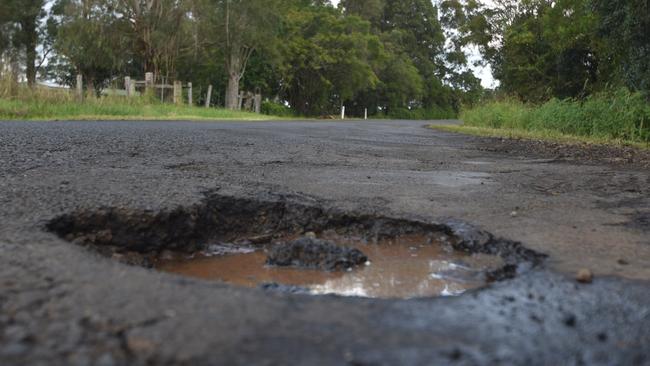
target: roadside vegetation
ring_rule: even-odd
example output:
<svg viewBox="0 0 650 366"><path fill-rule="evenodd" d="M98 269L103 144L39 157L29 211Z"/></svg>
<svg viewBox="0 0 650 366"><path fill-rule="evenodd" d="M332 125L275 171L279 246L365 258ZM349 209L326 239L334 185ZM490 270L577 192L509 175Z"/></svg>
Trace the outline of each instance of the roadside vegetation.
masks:
<svg viewBox="0 0 650 366"><path fill-rule="evenodd" d="M210 104L232 110L241 110L240 93L261 95L265 101L262 111L271 115L315 117L339 116L343 106L349 118L362 118L366 112L371 118L428 119L456 117L462 104L474 101L482 89L479 79L469 71L470 64L462 49L449 46L454 42L440 16L442 8L430 0L341 0L336 7L331 1L315 0L2 0L0 4L0 73L15 74L33 87L40 79L75 88L77 75L81 75L86 89L99 93L109 85L125 85L125 77L142 82L146 73L154 73L155 84L170 84L175 81L193 84L193 103L204 105L209 86L213 87Z"/></svg>
<svg viewBox="0 0 650 366"><path fill-rule="evenodd" d="M213 108L208 109L192 106L179 106L146 101L142 98L134 98L128 99L117 97L107 97L87 100L83 103L67 100L55 103L50 100L0 100L0 120L268 120L274 117L247 112Z"/></svg>
<svg viewBox="0 0 650 366"><path fill-rule="evenodd" d="M93 93L88 93L80 103L71 91L38 87L31 88L14 86L15 91L3 95L2 91L7 89L0 88L0 120L266 120L275 118L271 116L219 108L205 108L196 106L165 104L146 96L131 97L111 96L96 97Z"/></svg>
<svg viewBox="0 0 650 366"><path fill-rule="evenodd" d="M571 99L562 100L554 99L539 105L530 105L514 99L491 101L463 111L460 116L465 126L456 127L456 131L483 135L549 139L565 141L583 141L601 143L614 143L633 144L641 146L650 144L650 105L640 93L631 93L626 88L611 92L594 94L581 100Z"/></svg>
<svg viewBox="0 0 650 366"><path fill-rule="evenodd" d="M515 1L496 1L492 7L485 2L458 1L466 6L458 8L454 21L461 37L471 44L477 45L484 59L492 66L493 74L500 84L496 89L483 94L477 103L465 106L460 114L465 126L448 128L478 134L582 141L647 145L650 137L650 37L645 36L650 26L650 3L645 0L569 0L551 1L535 0Z"/></svg>
<svg viewBox="0 0 650 366"><path fill-rule="evenodd" d="M647 113L650 96L650 3L646 0L343 0L74 0L1 0L0 5L0 77L10 78L35 88L40 80L74 87L80 75L88 94L101 95L105 88L122 89L128 84L143 89L160 88L161 100L172 83L192 93L192 102L198 106L208 104L235 111L246 109L284 117L338 117L345 106L346 117L406 119L445 119L463 116L469 126L557 134L642 143L648 140ZM115 99L90 99L81 107L68 102L50 107L43 102L10 94L2 103L5 115L44 117L68 114L79 115L120 112ZM183 107L164 107L138 100L125 102L122 115L178 116L187 114L223 118L225 111L194 111ZM495 81L492 89L483 88L473 66L489 66Z"/></svg>

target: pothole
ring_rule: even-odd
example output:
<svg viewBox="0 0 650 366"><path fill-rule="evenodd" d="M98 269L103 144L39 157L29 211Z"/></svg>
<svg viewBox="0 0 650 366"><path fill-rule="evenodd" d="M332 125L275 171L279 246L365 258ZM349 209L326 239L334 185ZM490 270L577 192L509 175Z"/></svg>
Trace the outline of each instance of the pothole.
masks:
<svg viewBox="0 0 650 366"><path fill-rule="evenodd" d="M319 202L302 197L266 195L257 199L237 198L211 194L200 204L159 212L120 208L76 211L54 219L46 225L48 230L71 242L93 249L104 255L120 261L186 276L225 282L234 285L313 294L331 294L379 298L406 298L457 295L491 282L507 279L542 263L546 256L533 251L516 242L497 238L464 222L453 220L438 223L416 218L398 218L326 208Z"/></svg>

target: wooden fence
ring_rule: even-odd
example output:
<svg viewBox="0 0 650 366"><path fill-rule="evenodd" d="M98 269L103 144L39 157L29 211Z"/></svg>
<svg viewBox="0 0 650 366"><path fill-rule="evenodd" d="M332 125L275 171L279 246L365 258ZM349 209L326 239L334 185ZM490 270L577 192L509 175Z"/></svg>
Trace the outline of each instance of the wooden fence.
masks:
<svg viewBox="0 0 650 366"><path fill-rule="evenodd" d="M124 91L123 95L130 97L141 95L154 95L160 98L161 102L165 103L170 101L177 105L183 105L186 101L189 106L195 105L193 83L176 80L172 82L162 76L159 80L156 80L154 73L145 73L145 80L135 80L128 76L124 78ZM241 92L239 96L239 101L238 106L239 110L246 110L261 114L262 95L258 92L256 93L248 92ZM83 100L83 76L78 74L76 82L76 93L79 100ZM204 107L208 108L212 106L213 86L209 85L205 96ZM183 99L183 90L186 90L186 100Z"/></svg>

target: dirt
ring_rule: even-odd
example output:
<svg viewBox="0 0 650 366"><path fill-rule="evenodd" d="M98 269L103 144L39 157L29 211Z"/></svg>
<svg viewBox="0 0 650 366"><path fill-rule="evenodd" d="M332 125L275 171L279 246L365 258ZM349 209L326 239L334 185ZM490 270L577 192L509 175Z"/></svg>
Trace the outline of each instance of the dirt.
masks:
<svg viewBox="0 0 650 366"><path fill-rule="evenodd" d="M564 159L530 148L527 143L507 142L511 148L491 148L492 140L428 130L423 122L388 121L338 122L275 122L262 123L118 122L88 122L0 123L0 359L4 365L289 364L306 365L533 364L649 364L650 254L646 216L650 211L650 171L641 164L591 159L589 150ZM219 252L225 244L256 248L273 239L276 227L298 235L332 226L372 232L379 221L381 230L405 235L425 229L452 237L469 223L474 229L456 243L455 249L498 254L504 261L498 281L458 296L395 300L306 295L297 288L276 291L283 285L268 285L268 289L246 288L163 273L138 265L125 265L112 256L152 261L200 251ZM576 272L583 268L594 274L591 284L577 283ZM533 252L546 254L537 266L528 265Z"/></svg>
<svg viewBox="0 0 650 366"><path fill-rule="evenodd" d="M535 155L542 156L556 162L567 162L597 164L609 164L630 166L645 169L650 168L650 148L643 148L628 146L622 146L595 144L579 143L563 143L537 140L502 138L483 138L486 151L498 152L510 154L516 154Z"/></svg>

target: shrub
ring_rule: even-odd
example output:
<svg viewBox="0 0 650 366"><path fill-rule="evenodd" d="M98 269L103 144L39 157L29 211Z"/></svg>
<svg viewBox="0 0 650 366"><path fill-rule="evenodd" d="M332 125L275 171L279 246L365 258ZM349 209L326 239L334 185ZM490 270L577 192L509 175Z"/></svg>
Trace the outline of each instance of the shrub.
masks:
<svg viewBox="0 0 650 366"><path fill-rule="evenodd" d="M269 101L265 101L262 103L261 110L262 114L283 117L292 117L296 115L293 110L287 106L282 104Z"/></svg>
<svg viewBox="0 0 650 366"><path fill-rule="evenodd" d="M636 142L647 142L650 138L650 105L641 94L629 92L626 88L592 95L584 100L575 100L571 99L563 100L553 99L539 106L527 105L515 100L493 101L461 112L461 118L466 125L480 127L514 129L537 131L559 132L563 134Z"/></svg>

